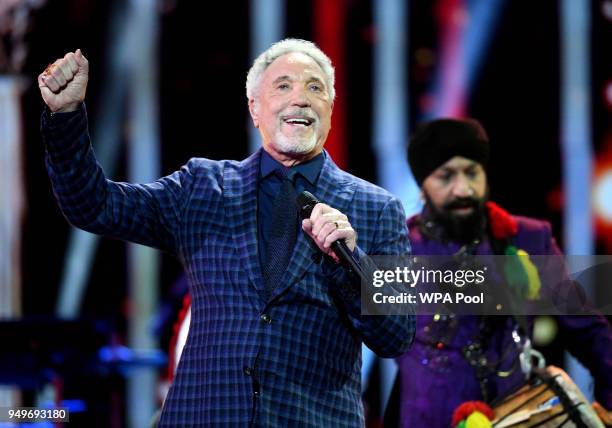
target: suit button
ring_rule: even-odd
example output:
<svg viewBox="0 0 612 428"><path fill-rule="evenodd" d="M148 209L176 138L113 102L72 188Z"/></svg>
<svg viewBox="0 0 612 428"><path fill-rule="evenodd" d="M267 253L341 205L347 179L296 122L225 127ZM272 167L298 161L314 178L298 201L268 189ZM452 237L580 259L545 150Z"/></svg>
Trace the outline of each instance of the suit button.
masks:
<svg viewBox="0 0 612 428"><path fill-rule="evenodd" d="M252 372L252 369L250 367L246 366L244 367L243 368L243 373L247 376L251 376Z"/></svg>
<svg viewBox="0 0 612 428"><path fill-rule="evenodd" d="M262 314L260 317L262 321L268 324L271 324L272 320L270 316L266 314Z"/></svg>

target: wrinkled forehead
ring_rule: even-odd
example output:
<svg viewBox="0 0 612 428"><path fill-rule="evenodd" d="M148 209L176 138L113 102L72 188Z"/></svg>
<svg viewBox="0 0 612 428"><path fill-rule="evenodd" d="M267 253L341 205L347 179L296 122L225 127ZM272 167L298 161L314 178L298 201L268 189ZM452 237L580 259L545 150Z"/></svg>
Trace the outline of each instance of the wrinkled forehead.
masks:
<svg viewBox="0 0 612 428"><path fill-rule="evenodd" d="M325 74L320 66L315 60L306 54L299 52L291 52L283 55L275 59L266 69L263 75L263 81L267 83L273 82L284 77L291 80L309 80L316 79L328 85Z"/></svg>

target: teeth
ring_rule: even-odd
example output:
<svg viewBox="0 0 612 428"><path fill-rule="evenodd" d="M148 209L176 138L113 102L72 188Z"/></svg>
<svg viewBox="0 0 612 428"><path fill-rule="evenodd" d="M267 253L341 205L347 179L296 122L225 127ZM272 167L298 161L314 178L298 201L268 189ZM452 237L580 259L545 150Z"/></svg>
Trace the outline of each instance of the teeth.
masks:
<svg viewBox="0 0 612 428"><path fill-rule="evenodd" d="M299 119L295 118L297 119L287 119L286 122L288 123L304 125L309 125L310 123L308 120L304 119Z"/></svg>

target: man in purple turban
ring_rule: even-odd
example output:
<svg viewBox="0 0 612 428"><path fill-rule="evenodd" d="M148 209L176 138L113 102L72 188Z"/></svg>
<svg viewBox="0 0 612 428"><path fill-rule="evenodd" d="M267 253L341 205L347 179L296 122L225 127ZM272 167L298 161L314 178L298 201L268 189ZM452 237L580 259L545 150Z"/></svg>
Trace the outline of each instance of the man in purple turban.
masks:
<svg viewBox="0 0 612 428"><path fill-rule="evenodd" d="M408 147L409 164L425 200L424 211L408 220L409 235L414 255L508 255L523 251L531 255L561 255L548 222L512 215L488 200L487 163L489 156L489 140L482 126L475 120L438 119L425 124L417 130ZM489 402L523 383L526 377L517 366L519 350L512 341L512 333L517 331L517 318L512 316L494 316L438 314L418 316L416 339L411 349L398 359L400 374L400 427L450 427L453 410L468 399ZM561 334L569 351L588 367L595 380L595 407L601 415L610 417L604 408L612 409L612 329L603 316L556 316ZM526 335L531 336L533 320L527 316Z"/></svg>

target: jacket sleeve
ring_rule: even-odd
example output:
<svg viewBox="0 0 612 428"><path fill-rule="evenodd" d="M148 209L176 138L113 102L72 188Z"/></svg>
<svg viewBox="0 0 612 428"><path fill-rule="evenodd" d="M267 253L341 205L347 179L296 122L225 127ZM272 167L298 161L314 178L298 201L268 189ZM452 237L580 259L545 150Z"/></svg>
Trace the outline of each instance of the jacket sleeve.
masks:
<svg viewBox="0 0 612 428"><path fill-rule="evenodd" d="M149 184L132 184L115 182L107 179L101 167L96 160L90 141L85 105L76 112L51 115L46 108L41 117L41 131L46 151L45 161L55 197L66 219L73 225L89 232L126 240L162 249L176 254L178 249L177 232L180 223L181 211L188 197L192 176L190 163L179 171Z"/></svg>
<svg viewBox="0 0 612 428"><path fill-rule="evenodd" d="M331 284L333 292L338 296L346 312L352 328L365 344L380 357L391 358L401 355L408 349L414 337L415 329L415 310L414 305L406 304L387 306L375 315L370 315L366 308L367 304L366 299L372 297L363 293L369 287L369 283L363 286L358 279L350 275L342 268L327 259L324 263L323 268L325 274L332 279ZM390 258L394 260L408 261L410 250L403 209L398 199L392 198L383 207L375 221L376 229L374 244L371 252L376 255L399 256ZM372 278L372 271L378 268L374 258L367 255L357 246L355 252L366 278ZM385 285L397 295L403 290L396 284Z"/></svg>

